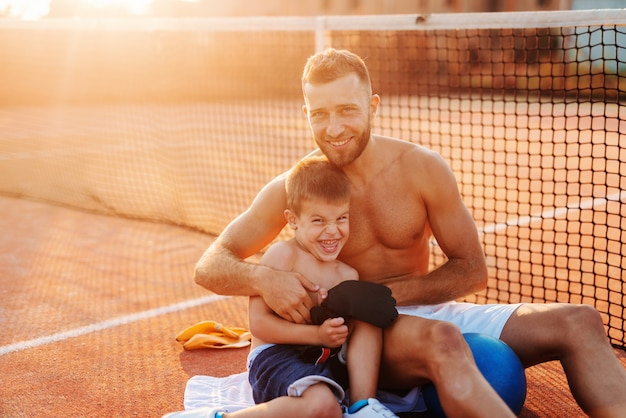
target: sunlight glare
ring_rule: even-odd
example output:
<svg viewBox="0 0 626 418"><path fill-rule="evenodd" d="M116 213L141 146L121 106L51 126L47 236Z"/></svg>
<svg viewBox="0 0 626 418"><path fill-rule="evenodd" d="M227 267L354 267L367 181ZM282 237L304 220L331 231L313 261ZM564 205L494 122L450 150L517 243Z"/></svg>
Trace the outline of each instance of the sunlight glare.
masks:
<svg viewBox="0 0 626 418"><path fill-rule="evenodd" d="M50 0L0 0L0 16L6 16L12 18L19 18L25 20L36 20L47 15L50 10Z"/></svg>
<svg viewBox="0 0 626 418"><path fill-rule="evenodd" d="M55 0L0 0L0 17L18 18L25 20L36 20L47 16L50 12L51 4ZM150 13L150 7L154 0L76 0L80 10L81 5L89 9L100 10L104 11L112 7L121 9L132 15L144 15Z"/></svg>
<svg viewBox="0 0 626 418"><path fill-rule="evenodd" d="M81 0L81 2L94 6L98 8L105 8L111 6L120 6L126 9L129 13L133 14L138 15L144 14L149 11L149 8L153 0Z"/></svg>

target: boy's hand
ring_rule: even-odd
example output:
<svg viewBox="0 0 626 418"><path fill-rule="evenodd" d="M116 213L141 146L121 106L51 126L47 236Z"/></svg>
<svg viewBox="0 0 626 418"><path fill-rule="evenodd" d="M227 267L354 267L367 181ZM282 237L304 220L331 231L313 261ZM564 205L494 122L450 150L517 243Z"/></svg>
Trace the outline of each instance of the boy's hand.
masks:
<svg viewBox="0 0 626 418"><path fill-rule="evenodd" d="M333 348L341 346L347 339L349 330L345 322L344 318L340 317L326 319L318 328L318 333L321 341L321 345L325 347Z"/></svg>

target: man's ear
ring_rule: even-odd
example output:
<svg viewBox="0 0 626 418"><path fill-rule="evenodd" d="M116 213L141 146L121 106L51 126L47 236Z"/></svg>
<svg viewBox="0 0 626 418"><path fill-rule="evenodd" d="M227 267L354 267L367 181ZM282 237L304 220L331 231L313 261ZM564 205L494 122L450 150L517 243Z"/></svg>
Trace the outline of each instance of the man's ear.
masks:
<svg viewBox="0 0 626 418"><path fill-rule="evenodd" d="M292 230L296 230L297 228L297 217L291 210L287 209L284 212L284 216Z"/></svg>
<svg viewBox="0 0 626 418"><path fill-rule="evenodd" d="M375 116L377 112L378 106L380 102L380 96L377 94L373 94L370 100L370 109L372 116Z"/></svg>

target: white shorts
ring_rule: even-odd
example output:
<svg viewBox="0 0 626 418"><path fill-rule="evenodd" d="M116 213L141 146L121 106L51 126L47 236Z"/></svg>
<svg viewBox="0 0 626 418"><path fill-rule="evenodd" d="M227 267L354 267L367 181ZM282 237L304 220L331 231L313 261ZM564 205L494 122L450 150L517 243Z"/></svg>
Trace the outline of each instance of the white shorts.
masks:
<svg viewBox="0 0 626 418"><path fill-rule="evenodd" d="M427 319L437 320L449 322L456 324L460 329L462 333L483 333L494 337L499 338L504 327L509 318L522 304L487 304L485 305L461 302L449 302L435 305L397 306L398 314L421 317Z"/></svg>

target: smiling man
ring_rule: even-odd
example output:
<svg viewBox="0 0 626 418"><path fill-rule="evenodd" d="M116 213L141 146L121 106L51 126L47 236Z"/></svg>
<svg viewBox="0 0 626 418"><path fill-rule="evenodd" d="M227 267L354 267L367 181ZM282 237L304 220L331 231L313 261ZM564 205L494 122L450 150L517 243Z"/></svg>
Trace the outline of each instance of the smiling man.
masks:
<svg viewBox="0 0 626 418"><path fill-rule="evenodd" d="M452 171L438 154L410 142L371 134L371 124L380 103L379 95L372 94L369 74L364 61L349 51L329 49L309 58L302 77L304 107L318 150L347 175L351 188L350 237L338 258L358 271L360 280L384 284L392 290L400 315L385 331L379 383L382 388L409 389L431 381L435 384L443 408L448 416L511 416L511 412L478 371L462 333L478 332L502 339L516 352L525 367L551 360L561 360L576 399L585 412L596 417L624 416L626 412L626 372L617 359L607 339L600 315L591 307L583 305L553 304L478 305L453 301L484 289L487 279L487 269L474 221L462 201ZM285 225L284 211L287 206L284 173L264 187L247 210L229 224L198 262L194 278L197 283L219 294L260 296L271 309L285 319L298 323L310 323L311 300L307 292L319 291L322 298L327 293L302 274L277 270L242 260L261 250L276 237ZM434 236L448 260L436 269L429 271L429 242Z"/></svg>

